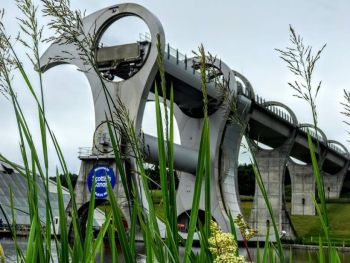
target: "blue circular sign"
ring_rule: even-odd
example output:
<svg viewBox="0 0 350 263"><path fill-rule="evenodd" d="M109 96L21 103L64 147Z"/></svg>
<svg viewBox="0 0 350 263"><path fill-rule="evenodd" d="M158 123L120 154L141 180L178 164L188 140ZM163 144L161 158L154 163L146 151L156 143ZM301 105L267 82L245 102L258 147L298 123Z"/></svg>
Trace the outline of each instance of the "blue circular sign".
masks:
<svg viewBox="0 0 350 263"><path fill-rule="evenodd" d="M95 197L98 199L102 198L106 198L108 195L107 190L108 178L113 189L114 188L116 181L116 177L112 168L106 165L95 165L91 170L88 175L87 181L89 190L91 193L92 188L93 178L95 182Z"/></svg>

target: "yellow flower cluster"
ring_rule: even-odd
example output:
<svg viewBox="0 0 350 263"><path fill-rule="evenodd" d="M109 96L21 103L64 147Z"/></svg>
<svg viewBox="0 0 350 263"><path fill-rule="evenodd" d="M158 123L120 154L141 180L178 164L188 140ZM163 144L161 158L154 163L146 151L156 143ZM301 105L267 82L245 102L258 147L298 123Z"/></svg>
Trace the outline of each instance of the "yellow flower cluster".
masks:
<svg viewBox="0 0 350 263"><path fill-rule="evenodd" d="M222 232L217 223L211 220L211 227L210 225L211 232L211 236L208 240L210 246L209 249L211 253L215 256L214 263L246 263L245 258L241 256L235 256L238 248L237 244L233 238L232 234Z"/></svg>
<svg viewBox="0 0 350 263"><path fill-rule="evenodd" d="M3 248L1 244L0 245L0 262L3 263L5 262L5 256Z"/></svg>
<svg viewBox="0 0 350 263"><path fill-rule="evenodd" d="M244 220L243 216L239 214L238 214L235 220L235 222L237 225L241 233L243 238L247 241L249 240L257 234L259 232L255 229L252 229L248 226Z"/></svg>

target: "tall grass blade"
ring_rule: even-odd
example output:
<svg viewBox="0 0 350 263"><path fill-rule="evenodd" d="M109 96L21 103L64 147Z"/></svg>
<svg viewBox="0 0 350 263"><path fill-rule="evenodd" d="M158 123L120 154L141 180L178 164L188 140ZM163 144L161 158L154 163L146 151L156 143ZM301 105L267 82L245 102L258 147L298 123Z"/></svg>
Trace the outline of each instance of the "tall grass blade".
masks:
<svg viewBox="0 0 350 263"><path fill-rule="evenodd" d="M199 204L204 172L205 170L206 148L210 146L205 143L207 143L208 129L209 129L208 124L208 120L204 119L200 144L199 151L196 174L195 184L193 198L192 203L192 207L189 225L188 230L187 238L185 246L184 259L184 263L189 262L189 256L191 255L192 245L194 234L196 230L196 226L198 217Z"/></svg>
<svg viewBox="0 0 350 263"><path fill-rule="evenodd" d="M158 144L159 172L160 179L161 183L161 188L163 200L163 206L165 218L165 222L166 228L167 233L166 242L172 252L173 255L178 255L178 244L174 239L178 234L176 223L177 218L176 205L176 196L174 175L173 162L173 127L170 127L170 141L167 141L168 149L168 161L167 159L164 141L162 118L162 116L159 99L157 88L155 85L155 101ZM170 174L168 178L167 166L167 162L170 167L171 171L169 171ZM171 114L170 122L170 126L174 125L173 124L172 116ZM171 102L171 107L173 107L173 102ZM167 111L167 107L163 110ZM170 184L168 187L168 181Z"/></svg>
<svg viewBox="0 0 350 263"><path fill-rule="evenodd" d="M262 262L267 262L268 252L269 254L270 248L269 238L270 234L270 227L268 227L267 230L265 240L263 255Z"/></svg>
<svg viewBox="0 0 350 263"><path fill-rule="evenodd" d="M238 241L236 229L234 220L232 216L231 210L229 210L229 217L231 232L234 238L234 242L235 241L237 245L238 243ZM235 254L238 258L239 254L239 252L238 248L235 252Z"/></svg>
<svg viewBox="0 0 350 263"><path fill-rule="evenodd" d="M26 255L25 260L26 258L26 262L35 262L36 258L37 252L35 248L36 242L36 237L34 237L38 234L36 232L37 228L36 225L37 223L36 218L38 217L34 216L31 226L28 238Z"/></svg>
<svg viewBox="0 0 350 263"><path fill-rule="evenodd" d="M130 234L130 242L129 240L130 247L130 251L132 255L136 255L135 243L136 235L137 217L137 208L134 204L132 207L131 217Z"/></svg>
<svg viewBox="0 0 350 263"><path fill-rule="evenodd" d="M121 179L124 191L126 195L126 197L128 201L129 207L131 207L130 199L131 201L131 199L129 186L127 180L126 174L123 162L120 155L120 148L116 138L115 130L113 128L112 130L111 121L108 120L107 115L106 116L107 123L108 127L109 135L110 136L116 164L117 170Z"/></svg>
<svg viewBox="0 0 350 263"><path fill-rule="evenodd" d="M101 249L103 242L103 240L106 234L109 227L110 223L113 213L113 211L109 211L105 219L105 221L98 234L95 240L93 245L92 246L91 245L92 249L91 253L88 253L87 263L88 262L90 262L95 259L96 256ZM103 259L100 261L103 262Z"/></svg>
<svg viewBox="0 0 350 263"><path fill-rule="evenodd" d="M10 187L10 201L11 213L12 225L9 221L7 217L7 215L3 209L0 202L0 207L1 211L10 230L12 238L14 241L15 246L16 250L16 255L18 261L19 258L22 263L24 261L24 257L23 252L21 248L18 243L17 238L17 230L15 217L14 212L14 203L13 199L14 197L12 189L12 187Z"/></svg>
<svg viewBox="0 0 350 263"><path fill-rule="evenodd" d="M330 249L329 254L330 252L330 262L338 263L338 262L340 263L341 261L341 260L338 253L337 249L333 246Z"/></svg>
<svg viewBox="0 0 350 263"><path fill-rule="evenodd" d="M84 251L83 262L88 262L89 257L91 257L91 253L92 253L91 249L93 242L93 223L94 219L95 201L95 196L96 186L95 175L93 175L92 183L92 187L90 197L88 215L87 219L85 235L84 246Z"/></svg>
<svg viewBox="0 0 350 263"><path fill-rule="evenodd" d="M257 241L256 256L255 257L256 263L260 263L261 262L260 253L260 248L259 241ZM236 255L237 257L237 254Z"/></svg>
<svg viewBox="0 0 350 263"><path fill-rule="evenodd" d="M317 191L318 189L318 195L320 199L321 205L320 213L319 216L322 217L323 222L324 220L325 227L323 227L323 229L325 236L328 241L329 237L329 222L326 205L324 187L321 173L320 172L318 165L318 163L315 152L311 135L310 136L309 130L307 130L308 144L311 157L312 164L314 176L316 181Z"/></svg>
<svg viewBox="0 0 350 263"><path fill-rule="evenodd" d="M131 255L130 245L128 241L127 235L126 235L124 227L122 220L122 215L115 198L113 190L110 183L108 178L107 190L109 199L113 213L114 222L116 223L117 230L118 236L123 254L124 258L126 262L134 262L134 258L132 254Z"/></svg>
<svg viewBox="0 0 350 263"><path fill-rule="evenodd" d="M289 262L292 263L293 261L293 256L292 249L290 246L289 255Z"/></svg>
<svg viewBox="0 0 350 263"><path fill-rule="evenodd" d="M67 223L65 211L65 206L63 200L63 195L61 181L61 180L59 175L57 171L57 188L59 215L60 237L61 235L61 251L58 253L59 257L59 261L63 263L68 263L69 261L69 246L68 242Z"/></svg>
<svg viewBox="0 0 350 263"><path fill-rule="evenodd" d="M111 256L112 262L114 262L118 263L118 258L116 245L115 238L115 230L114 228L115 224L113 216L112 219L112 224L109 225L108 232L109 243L111 250Z"/></svg>
<svg viewBox="0 0 350 263"><path fill-rule="evenodd" d="M162 116L160 107L159 96L158 98L157 84L155 87L155 100L157 129L158 145L159 170L161 184L161 188L164 205L163 207L164 209L164 213L166 216L166 218L170 219L169 199L168 190L168 182L166 166L167 162L165 152L164 137L163 132Z"/></svg>
<svg viewBox="0 0 350 263"><path fill-rule="evenodd" d="M319 262L322 263L326 262L324 250L323 245L322 238L320 235L319 240Z"/></svg>
<svg viewBox="0 0 350 263"><path fill-rule="evenodd" d="M168 164L170 181L169 192L169 198L170 210L169 208L171 218L170 219L170 226L172 233L173 238L172 238L175 243L175 247L176 251L173 251L174 254L178 254L179 241L177 237L178 233L177 222L177 214L176 193L175 182L174 159L174 117L173 119L174 113L174 98L173 85L171 85L170 100L170 112L169 114L170 118L169 137L169 141L167 142L168 150Z"/></svg>
<svg viewBox="0 0 350 263"><path fill-rule="evenodd" d="M100 262L105 262L104 257L105 251L103 250L105 250L103 242L102 243L100 246L99 259Z"/></svg>

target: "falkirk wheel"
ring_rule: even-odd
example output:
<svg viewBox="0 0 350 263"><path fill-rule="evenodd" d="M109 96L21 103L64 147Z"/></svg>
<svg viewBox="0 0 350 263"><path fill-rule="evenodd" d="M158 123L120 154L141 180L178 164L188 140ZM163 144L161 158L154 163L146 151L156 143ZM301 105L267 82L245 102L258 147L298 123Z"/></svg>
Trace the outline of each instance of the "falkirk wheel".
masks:
<svg viewBox="0 0 350 263"><path fill-rule="evenodd" d="M150 40L126 45L101 48L96 47L97 60L102 73L108 67L109 73L125 80L115 82L105 79L105 84L115 103L119 100L128 108L130 120L134 120L134 130L140 132L145 105L154 90L154 85L158 75L157 54L157 33L160 37L160 43L164 50L164 66L168 84L172 83L174 91L174 113L179 129L182 145L175 145L174 154L174 165L176 170L181 171L181 175L177 195L177 207L179 222L186 221L186 216L191 210L197 160L203 116L203 110L200 73L195 68L197 61L193 59L180 60L178 57L171 55L165 44L165 37L162 25L154 15L142 6L135 4L120 4L96 12L83 19L85 34L96 35L96 43L105 30L114 22L126 16L136 16L142 19L148 27L150 32ZM105 112L108 112L106 97L103 94L100 78L93 70L87 69L76 48L73 44L64 45L52 44L41 58L42 71L45 71L59 64L68 63L75 65L84 72L90 84L94 102L96 131L95 129L93 148L91 154L83 158L75 191L77 207L81 211L87 209L90 196L89 186L92 173L106 172L112 174L115 181L114 192L120 205L126 210L128 202L116 170L115 160L107 136L108 132ZM233 215L241 214L236 178L237 158L241 140L242 132L240 128L228 124L229 108L217 107L220 103L217 89L213 83L209 83L208 88L211 138L210 136L211 151L212 183L211 199L212 215L224 231L229 231L230 227L228 213L229 209ZM211 67L216 68L223 77L229 81L229 87L234 95L237 85L233 72L224 62L217 60ZM157 163L157 149L156 139L146 135L145 143L149 151L149 161ZM135 165L131 159L128 175L138 177L133 172ZM96 193L97 203L107 198L105 193ZM57 57L65 57L68 52L73 58L58 61L51 59ZM204 212L204 195L201 197L200 210ZM119 66L113 67L114 60L124 61ZM144 210L148 207L147 203L143 203ZM241 104L242 109L249 106ZM143 195L142 188L139 194ZM139 178L134 178L137 183ZM104 136L107 140L103 142Z"/></svg>
<svg viewBox="0 0 350 263"><path fill-rule="evenodd" d="M60 64L74 64L87 76L93 97L95 116L95 132L93 137L92 150L80 157L81 167L74 191L79 215L82 220L87 216L93 174L96 181L96 206L109 200L104 186L107 174L111 182L118 203L124 212L126 223L130 221L128 217L130 207L117 170L106 121L106 113L110 102L117 104L121 102L127 109L135 131L140 133L146 102L153 99L155 82L159 80L157 41L157 35L164 54L163 61L168 91L172 83L174 92L174 113L178 126L181 145L174 145L174 168L181 173L176 197L178 222L186 225L192 206L196 167L203 117L203 105L201 87L201 77L198 71L198 61L194 58L183 57L165 44L165 35L160 21L149 11L140 5L127 3L115 5L98 11L83 19L84 34L94 36L96 60L99 73L86 65L75 45L55 43L50 46L41 58L42 72ZM211 162L211 212L213 218L226 233L230 231L229 213L235 216L241 213L237 171L239 151L246 125L257 116L263 118L261 114L277 103L267 103L256 97L248 80L241 74L231 69L222 60L216 60L206 66L213 68L218 76L226 80L229 91L235 98L237 111L243 123L234 123L229 117L231 107L222 102L222 98L214 82L208 82ZM300 199L314 188L314 181L305 178L312 177L305 167L300 168L288 159L296 140L305 135L299 128L293 112L289 110L291 123L285 122L292 128L287 133L286 142L272 152L266 153L256 145L252 145L252 149L257 155L257 161L269 194L276 218L278 230L282 231L289 222L283 211L283 174L288 163L298 185L302 185L306 179L310 187L306 190L298 192L294 210L298 212ZM106 30L115 22L127 16L139 17L149 28L150 36L135 43L105 47L99 45L99 41ZM266 224L269 220L266 205L261 202L261 195L257 189L250 222L263 236L266 232ZM144 135L144 143L147 150L146 162L158 164L157 138L148 135ZM138 194L144 197L144 191L138 175L135 160L130 156L124 165L130 180L137 184ZM329 177L329 182L339 187L349 166L347 156L342 169L336 177ZM199 217L205 208L204 191L201 195ZM275 169L277 174L273 179L265 168ZM99 74L110 95L109 100L105 95ZM141 198L143 209L147 212L148 206L145 198ZM251 132L250 137L254 138L257 129L250 128ZM254 115L254 107L259 110L260 114ZM164 232L165 228L159 220L160 229ZM282 118L272 109L278 120ZM266 159L273 160L266 166ZM275 238L270 230L271 240ZM68 53L70 58L65 59Z"/></svg>

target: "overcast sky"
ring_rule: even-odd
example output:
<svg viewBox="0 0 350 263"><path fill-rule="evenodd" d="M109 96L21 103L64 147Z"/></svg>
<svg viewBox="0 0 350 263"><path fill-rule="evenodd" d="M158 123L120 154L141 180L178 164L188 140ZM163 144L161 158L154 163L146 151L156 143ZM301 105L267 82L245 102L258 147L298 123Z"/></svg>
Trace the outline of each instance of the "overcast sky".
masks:
<svg viewBox="0 0 350 263"><path fill-rule="evenodd" d="M276 100L287 104L296 114L300 123L311 122L311 114L307 104L292 96L293 92L286 83L294 78L279 57L274 48L283 48L288 45L289 34L288 29L290 23L304 37L305 42L317 49L327 42L327 46L318 64L314 78L324 82L317 101L319 124L329 139L336 139L348 146L347 140L350 138L346 131L349 127L344 124L345 117L340 114L343 89L350 89L349 83L350 55L350 1L327 1L323 0L295 1L224 1L154 0L152 1L130 1L142 4L157 16L163 25L167 41L184 53L191 54L191 50L196 50L199 44L203 43L206 49L223 60L232 68L244 74L251 82L256 93L268 100ZM94 129L94 117L92 100L89 85L84 75L71 66L60 66L45 73L45 90L48 119L61 145L71 172L78 172L80 165L77 155L78 147L90 146ZM0 138L0 151L14 161L21 162L18 146L18 134L13 112L10 103L4 97L0 97L0 117L1 121ZM18 94L30 123L35 137L38 133L36 107L19 81L16 81ZM106 0L102 1L83 0L74 0L71 7L85 10L89 14L102 8L123 2ZM3 0L0 7L6 9L6 18L5 23L10 34L15 35L18 30L14 17L20 16L12 0ZM56 159L51 157L51 171L55 171ZM152 129L152 118L149 119L146 130ZM52 33L45 28L45 37ZM42 53L48 45L45 43L42 47ZM23 50L17 45L19 52L23 55ZM40 18L40 24L48 21ZM148 116L152 112L147 110Z"/></svg>

